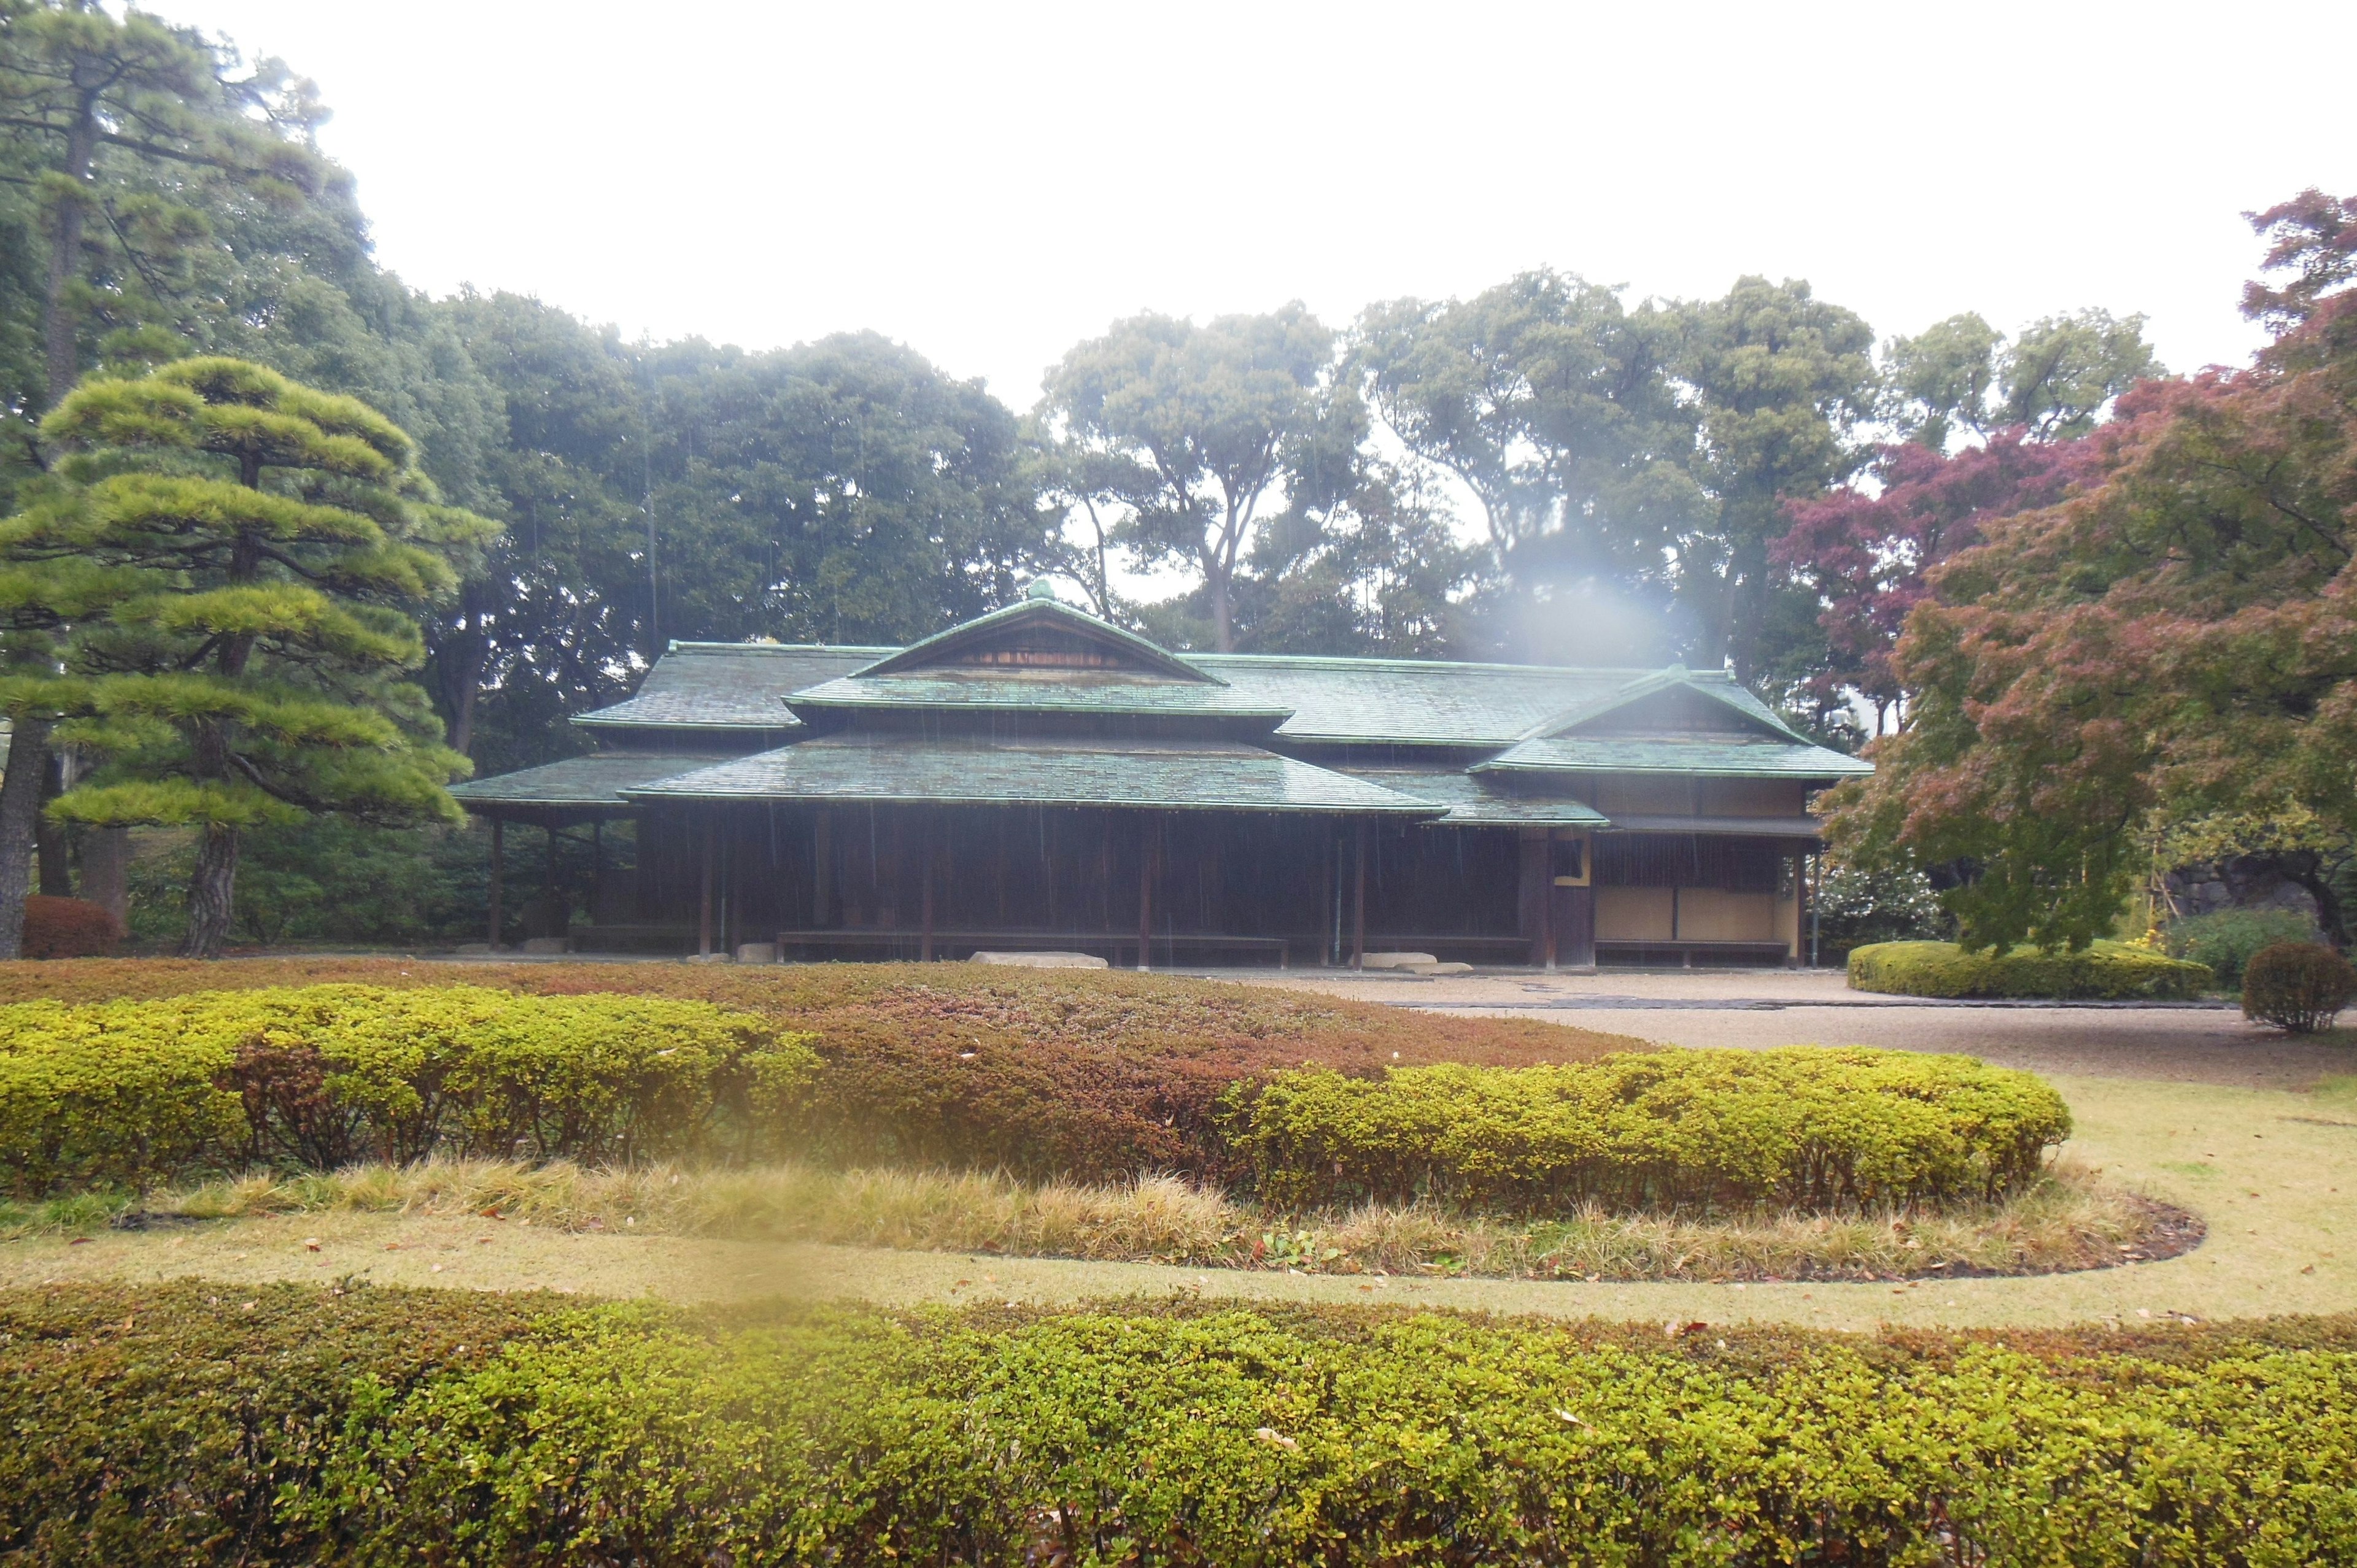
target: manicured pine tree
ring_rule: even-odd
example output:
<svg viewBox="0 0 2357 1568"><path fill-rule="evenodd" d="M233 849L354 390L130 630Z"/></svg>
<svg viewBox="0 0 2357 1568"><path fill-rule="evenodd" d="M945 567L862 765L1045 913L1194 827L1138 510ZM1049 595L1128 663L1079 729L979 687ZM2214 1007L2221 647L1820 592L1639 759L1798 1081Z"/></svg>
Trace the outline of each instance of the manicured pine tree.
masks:
<svg viewBox="0 0 2357 1568"><path fill-rule="evenodd" d="M498 529L492 521L439 504L407 435L373 410L237 360L178 360L141 378L86 381L43 422L43 439L74 450L69 475L85 486L81 503L13 519L0 537L0 554L23 564L78 557L135 584L79 630L74 660L91 678L91 716L80 732L108 760L91 780L54 802L55 816L94 825L173 824L199 830L183 953L216 956L229 930L241 834L261 823L324 812L390 826L458 817L443 785L467 772L466 759L446 747L423 691L404 678L424 660L418 612L449 593Z"/></svg>

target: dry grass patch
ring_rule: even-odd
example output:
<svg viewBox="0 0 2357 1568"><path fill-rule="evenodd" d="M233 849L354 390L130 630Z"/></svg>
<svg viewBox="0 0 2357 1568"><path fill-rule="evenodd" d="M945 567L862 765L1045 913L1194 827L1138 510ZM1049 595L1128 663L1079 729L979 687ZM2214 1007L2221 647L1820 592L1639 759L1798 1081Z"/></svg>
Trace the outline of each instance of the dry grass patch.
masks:
<svg viewBox="0 0 2357 1568"><path fill-rule="evenodd" d="M0 1235L284 1215L350 1213L478 1218L565 1231L788 1240L895 1249L1316 1273L1631 1281L1871 1280L2055 1273L2171 1255L2200 1237L2179 1212L2121 1192L2067 1165L2006 1203L1926 1215L1889 1212L1835 1217L1774 1214L1712 1220L1583 1211L1563 1219L1526 1221L1462 1215L1431 1205L1376 1205L1295 1215L1272 1214L1168 1175L1114 1184L1023 1183L1002 1175L877 1169L839 1172L796 1165L717 1172L656 1166L613 1170L454 1160L287 1177L260 1175L129 1200L72 1199L0 1211Z"/></svg>

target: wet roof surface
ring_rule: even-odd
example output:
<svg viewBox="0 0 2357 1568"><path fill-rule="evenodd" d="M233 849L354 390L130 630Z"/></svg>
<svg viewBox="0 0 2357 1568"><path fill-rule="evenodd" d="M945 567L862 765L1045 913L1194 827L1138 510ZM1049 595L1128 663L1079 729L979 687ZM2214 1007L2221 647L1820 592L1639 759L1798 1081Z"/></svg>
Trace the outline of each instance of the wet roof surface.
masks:
<svg viewBox="0 0 2357 1568"><path fill-rule="evenodd" d="M1266 810L1435 814L1431 804L1348 776L1252 746L1178 740L1135 743L1059 742L849 735L817 738L649 783L630 792L639 799L763 799L955 804L1030 804L1160 809Z"/></svg>

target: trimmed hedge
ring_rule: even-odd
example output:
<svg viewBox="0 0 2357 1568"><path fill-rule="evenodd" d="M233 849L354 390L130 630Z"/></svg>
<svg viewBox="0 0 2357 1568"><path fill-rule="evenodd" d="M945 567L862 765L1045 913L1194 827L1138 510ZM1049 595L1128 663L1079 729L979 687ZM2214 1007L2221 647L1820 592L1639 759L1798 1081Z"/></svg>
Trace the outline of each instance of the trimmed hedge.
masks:
<svg viewBox="0 0 2357 1568"><path fill-rule="evenodd" d="M20 951L27 960L52 960L102 957L113 953L124 934L103 905L81 899L54 896L34 895L27 897Z"/></svg>
<svg viewBox="0 0 2357 1568"><path fill-rule="evenodd" d="M0 1183L20 1196L91 1184L127 1184L266 1161L327 1168L363 1156L405 1162L436 1153L623 1161L662 1156L745 1157L773 1151L817 1069L805 1039L755 1015L694 1002L630 997L531 998L471 986L399 992L351 985L231 993L89 1005L32 1003L0 1008Z"/></svg>
<svg viewBox="0 0 2357 1568"><path fill-rule="evenodd" d="M967 964L712 966L673 964L423 964L413 961L329 959L199 961L156 959L0 966L0 999L156 997L209 990L353 981L404 991L465 983L533 995L639 994L695 1000L761 1015L781 1029L809 1033L825 1068L814 1088L804 1156L848 1164L1002 1169L1026 1179L1117 1180L1151 1169L1222 1181L1231 1175L1216 1128L1219 1101L1232 1083L1310 1064L1370 1075L1387 1066L1456 1061L1513 1067L1649 1049L1645 1041L1532 1019L1454 1018L1279 989L1106 972L1028 972Z"/></svg>
<svg viewBox="0 0 2357 1568"><path fill-rule="evenodd" d="M2117 941L2099 941L2079 953L2018 947L2007 952L1965 952L1951 942L1911 941L1878 943L1853 950L1847 963L1848 984L1852 989L1948 999L1983 998L2138 1000L2190 1000L2215 988L2215 978L2206 966Z"/></svg>
<svg viewBox="0 0 2357 1568"><path fill-rule="evenodd" d="M2062 1099L2034 1075L1964 1058L1855 1048L1791 1047L1767 1051L1664 1050L1582 1065L1507 1070L1447 1066L1394 1070L1376 1080L1318 1070L1288 1071L1264 1087L1242 1086L1231 1101L1230 1135L1265 1199L1285 1206L1428 1197L1528 1211L1599 1203L1620 1208L1774 1205L1817 1209L2000 1197L2019 1188L2041 1170L2045 1151L2069 1136L2071 1121Z"/></svg>
<svg viewBox="0 0 2357 1568"><path fill-rule="evenodd" d="M1933 1335L1864 1339L1791 1331L1582 1327L1370 1311L1129 1306L1070 1313L816 1311L767 1320L636 1305L564 1309L548 1299L195 1285L0 1294L0 1540L13 1561L35 1564L713 1563L2045 1563L2276 1567L2357 1559L2357 1324L2348 1317L2135 1334Z"/></svg>

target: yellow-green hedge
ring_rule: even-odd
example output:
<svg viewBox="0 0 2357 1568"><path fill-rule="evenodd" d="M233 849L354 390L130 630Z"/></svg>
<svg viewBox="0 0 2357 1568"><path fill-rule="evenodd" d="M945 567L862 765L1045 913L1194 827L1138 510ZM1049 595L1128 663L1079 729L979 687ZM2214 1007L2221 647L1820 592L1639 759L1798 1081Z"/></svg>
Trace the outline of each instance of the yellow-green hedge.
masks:
<svg viewBox="0 0 2357 1568"><path fill-rule="evenodd" d="M2190 1000L2216 987L2209 967L2118 941L2098 941L2081 953L2050 952L2029 947L1967 954L1953 943L1929 941L1876 943L1855 950L1848 958L1848 983L1852 989L1947 999Z"/></svg>
<svg viewBox="0 0 2357 1568"><path fill-rule="evenodd" d="M0 1292L0 1542L24 1564L551 1563L1115 1564L2071 1564L2089 1568L2298 1568L2357 1560L2357 1335L2347 1318L2114 1334L1843 1337L1793 1331L1555 1326L1366 1311L1135 1306L1070 1313L821 1311L763 1319L639 1306L559 1309L546 1298L218 1285Z"/></svg>
<svg viewBox="0 0 2357 1568"><path fill-rule="evenodd" d="M1573 1066L1502 1069L1447 1066L1396 1069L1377 1079L1303 1069L1232 1096L1229 1133L1264 1199L1282 1206L1426 1197L1525 1210L1600 1202L1619 1208L1770 1204L1814 1208L2001 1196L2037 1174L2046 1150L2069 1136L2070 1115L2059 1095L2033 1075L1956 1056L1791 1047L1770 1051L1660 1050Z"/></svg>
<svg viewBox="0 0 2357 1568"><path fill-rule="evenodd" d="M769 1153L817 1069L806 1039L757 1016L697 1002L617 995L538 997L465 986L408 991L336 984L81 1005L34 1002L0 1008L0 1185L20 1195L71 1185L125 1184L259 1162L329 1167L361 1156L406 1162L436 1152L544 1159L620 1160L663 1156L745 1157Z"/></svg>

